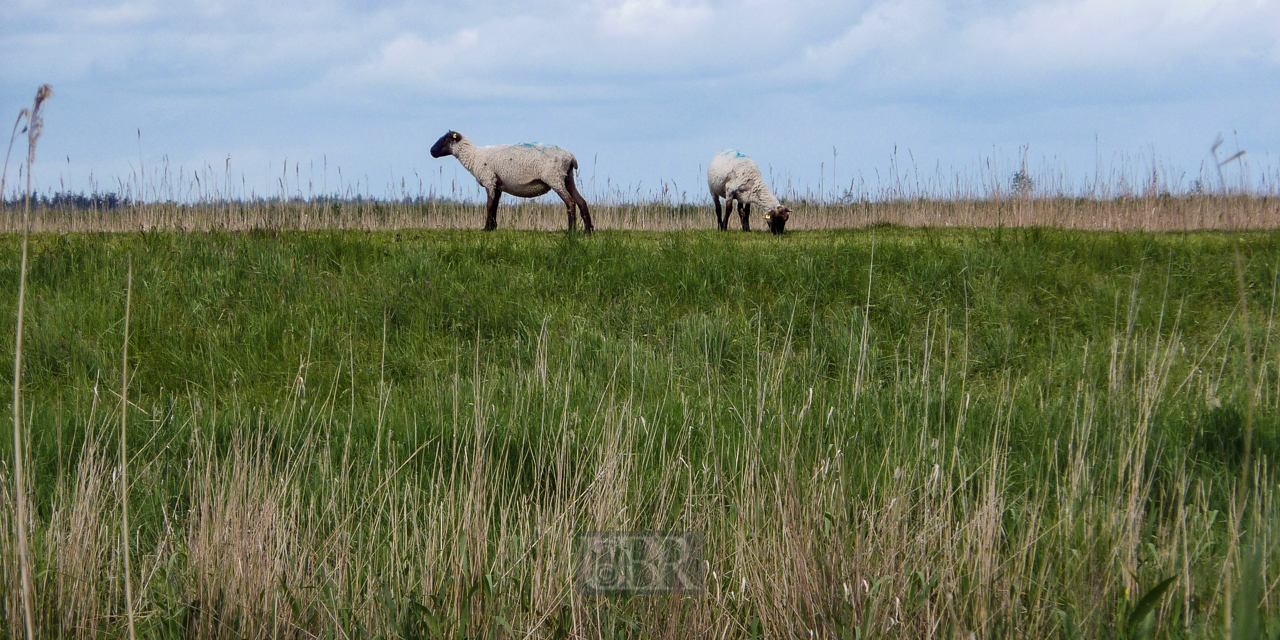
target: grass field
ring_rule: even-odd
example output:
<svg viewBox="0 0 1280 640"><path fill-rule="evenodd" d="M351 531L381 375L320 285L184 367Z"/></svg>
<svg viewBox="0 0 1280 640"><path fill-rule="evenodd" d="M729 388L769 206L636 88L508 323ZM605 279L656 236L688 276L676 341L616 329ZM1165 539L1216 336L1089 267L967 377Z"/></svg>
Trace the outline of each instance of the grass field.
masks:
<svg viewBox="0 0 1280 640"><path fill-rule="evenodd" d="M711 232L707 210L600 208L595 237L527 231L564 225L558 206L504 209L499 232L426 227L477 227L475 207L293 208L130 209L101 214L41 211L31 241L26 297L22 416L27 435L36 626L42 636L127 636L117 457L127 272L132 267L128 455L132 603L139 635L150 637L730 638L1237 637L1280 632L1280 513L1272 464L1280 453L1280 345L1274 320L1280 264L1280 231L1193 231L1200 228L1276 226L1274 198L1167 199L1163 215L1141 200L1093 205L1046 199L813 210L787 236ZM592 530L695 530L705 535L706 592L687 596L584 596L573 589L573 534ZM11 481L0 487L0 563L5 634L23 637ZM15 319L21 236L0 235L0 317ZM13 341L0 341L0 370L12 377ZM11 478L12 442L2 439L0 460Z"/></svg>

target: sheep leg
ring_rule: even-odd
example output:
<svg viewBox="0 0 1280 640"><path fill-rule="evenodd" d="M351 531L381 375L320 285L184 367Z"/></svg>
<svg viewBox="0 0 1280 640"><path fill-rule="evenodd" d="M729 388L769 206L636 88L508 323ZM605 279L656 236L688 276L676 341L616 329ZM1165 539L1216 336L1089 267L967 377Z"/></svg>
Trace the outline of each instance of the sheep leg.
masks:
<svg viewBox="0 0 1280 640"><path fill-rule="evenodd" d="M742 230L745 231L750 231L749 223L750 211L750 203L743 203L739 201L738 211L741 222Z"/></svg>
<svg viewBox="0 0 1280 640"><path fill-rule="evenodd" d="M556 193L561 197L565 204L567 213L568 230L571 231L576 228L576 202L566 189L555 189Z"/></svg>
<svg viewBox="0 0 1280 640"><path fill-rule="evenodd" d="M488 189L488 195L486 216L486 220L484 230L489 231L495 230L497 226L496 221L496 216L499 200L502 192L498 189Z"/></svg>
<svg viewBox="0 0 1280 640"><path fill-rule="evenodd" d="M722 231L726 230L727 226L727 212L722 219L722 210L719 196L713 194L713 199L718 228ZM731 201L726 200L726 206L731 206Z"/></svg>
<svg viewBox="0 0 1280 640"><path fill-rule="evenodd" d="M574 217L573 208L575 204L580 212L584 223L584 235L590 235L593 229L593 225L587 203L585 199L578 190L572 172L566 175L565 184L566 189L573 201L566 200L566 203L569 207L569 224L571 230L574 226Z"/></svg>
<svg viewBox="0 0 1280 640"><path fill-rule="evenodd" d="M571 200L566 202L567 218L568 230L573 231L576 227L577 222L575 209L577 204Z"/></svg>

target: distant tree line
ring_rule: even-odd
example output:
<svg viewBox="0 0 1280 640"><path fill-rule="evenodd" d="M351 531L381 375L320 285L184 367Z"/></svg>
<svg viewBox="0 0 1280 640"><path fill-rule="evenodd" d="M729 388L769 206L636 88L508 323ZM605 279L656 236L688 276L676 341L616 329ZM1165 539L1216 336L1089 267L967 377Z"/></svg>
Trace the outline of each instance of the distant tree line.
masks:
<svg viewBox="0 0 1280 640"><path fill-rule="evenodd" d="M113 192L103 194L95 193L88 195L81 193L68 192L56 193L32 194L31 204L35 207L59 208L77 210L111 210L134 205L133 201L127 197L123 197ZM3 200L6 208L23 206L24 199L20 194Z"/></svg>
<svg viewBox="0 0 1280 640"><path fill-rule="evenodd" d="M113 192L91 194L67 192L50 192L32 194L32 206L68 210L110 210L152 204ZM241 204L343 204L347 205L384 204L421 205L431 203L461 203L461 200L428 196L408 196L392 199L381 199L360 194L345 197L325 196L316 196L309 198L296 197L287 198L254 196L231 200ZM5 208L21 207L23 203L22 194L15 193L1 200ZM186 202L181 204L198 206L204 204L227 204L226 200Z"/></svg>

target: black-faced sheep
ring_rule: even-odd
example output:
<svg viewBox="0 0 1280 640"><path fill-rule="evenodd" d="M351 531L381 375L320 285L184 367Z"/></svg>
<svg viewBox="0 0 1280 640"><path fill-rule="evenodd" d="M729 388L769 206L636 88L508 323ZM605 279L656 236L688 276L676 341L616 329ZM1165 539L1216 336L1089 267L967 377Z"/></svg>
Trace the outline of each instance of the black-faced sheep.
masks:
<svg viewBox="0 0 1280 640"><path fill-rule="evenodd" d="M431 147L431 155L436 158L453 154L487 192L487 214L484 230L496 229L496 215L499 199L502 193L525 198L539 197L552 190L566 203L569 226L572 231L576 224L575 209L580 209L584 225L584 233L590 234L593 226L586 201L576 188L574 177L578 164L572 153L557 146L537 144L503 145L478 147L460 133L450 130Z"/></svg>
<svg viewBox="0 0 1280 640"><path fill-rule="evenodd" d="M708 166L708 182L715 206L718 225L721 230L727 230L729 215L733 210L733 202L737 201L742 230L749 231L750 205L755 204L765 209L765 220L771 232L778 234L782 233L791 210L782 205L765 184L757 164L752 160L736 150L726 150L715 155ZM725 209L722 214L720 198L725 198Z"/></svg>

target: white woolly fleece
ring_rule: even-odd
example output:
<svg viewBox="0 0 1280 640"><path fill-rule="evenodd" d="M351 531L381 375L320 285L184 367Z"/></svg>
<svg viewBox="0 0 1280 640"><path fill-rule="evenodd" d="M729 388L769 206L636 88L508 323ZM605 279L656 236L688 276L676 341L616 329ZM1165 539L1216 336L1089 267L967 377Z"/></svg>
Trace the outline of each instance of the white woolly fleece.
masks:
<svg viewBox="0 0 1280 640"><path fill-rule="evenodd" d="M514 196L532 198L554 191L568 203L572 200L565 183L566 176L579 165L571 152L557 146L532 143L513 145L476 146L463 135L452 147L452 153L486 191L497 189Z"/></svg>
<svg viewBox="0 0 1280 640"><path fill-rule="evenodd" d="M767 212L780 206L778 199L774 196L765 184L758 166L753 160L736 150L731 149L715 154L708 167L708 184L713 198L725 197L726 205L733 200L763 207Z"/></svg>

